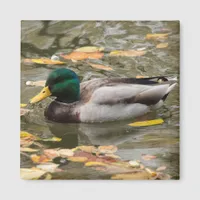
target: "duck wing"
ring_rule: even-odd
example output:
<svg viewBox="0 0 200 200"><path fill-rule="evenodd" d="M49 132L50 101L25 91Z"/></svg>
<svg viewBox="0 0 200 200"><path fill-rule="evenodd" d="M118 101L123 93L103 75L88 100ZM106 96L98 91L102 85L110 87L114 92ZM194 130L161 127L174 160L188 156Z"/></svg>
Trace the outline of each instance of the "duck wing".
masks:
<svg viewBox="0 0 200 200"><path fill-rule="evenodd" d="M98 104L113 105L117 104L122 103L126 104L139 103L147 105L153 105L157 103L161 100L165 100L170 91L173 89L176 84L176 80L170 80L166 77L162 76L156 76L158 77L144 78L115 78L95 79L85 82L81 83L81 100L85 102L90 102Z"/></svg>

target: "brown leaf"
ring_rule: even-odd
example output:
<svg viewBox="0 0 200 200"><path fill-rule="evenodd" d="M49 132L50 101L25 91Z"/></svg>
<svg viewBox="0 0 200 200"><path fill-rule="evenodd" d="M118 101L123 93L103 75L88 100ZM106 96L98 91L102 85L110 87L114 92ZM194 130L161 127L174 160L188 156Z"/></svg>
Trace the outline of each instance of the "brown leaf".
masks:
<svg viewBox="0 0 200 200"><path fill-rule="evenodd" d="M128 50L126 51L111 51L109 55L112 56L125 56L129 57L142 56L146 53L146 51L142 51L132 50Z"/></svg>
<svg viewBox="0 0 200 200"><path fill-rule="evenodd" d="M161 44L157 44L156 47L157 48L164 48L168 47L168 43L159 43Z"/></svg>
<svg viewBox="0 0 200 200"><path fill-rule="evenodd" d="M143 160L151 160L156 158L157 157L153 155L143 154L142 157Z"/></svg>
<svg viewBox="0 0 200 200"><path fill-rule="evenodd" d="M87 63L90 65L94 68L108 71L114 70L110 67L98 64L91 63Z"/></svg>
<svg viewBox="0 0 200 200"><path fill-rule="evenodd" d="M146 35L146 39L149 39L147 40L152 39L167 39L169 34L167 33L156 33L158 34L154 33L156 34L148 34Z"/></svg>
<svg viewBox="0 0 200 200"><path fill-rule="evenodd" d="M84 52L72 52L72 53L65 55L61 55L61 57L65 58L63 59L73 60L77 60L92 59L100 59L102 58L104 54L99 52L86 53Z"/></svg>

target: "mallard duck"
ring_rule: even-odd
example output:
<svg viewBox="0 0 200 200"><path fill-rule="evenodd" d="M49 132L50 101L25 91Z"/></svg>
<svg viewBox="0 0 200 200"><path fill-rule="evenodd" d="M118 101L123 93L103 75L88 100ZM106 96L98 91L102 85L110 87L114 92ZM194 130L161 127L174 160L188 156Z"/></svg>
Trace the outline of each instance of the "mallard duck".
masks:
<svg viewBox="0 0 200 200"><path fill-rule="evenodd" d="M176 84L175 80L170 81L166 76L160 76L148 78L105 78L95 79L80 83L78 76L74 71L64 68L60 68L51 72L47 78L45 86L40 93L31 99L29 103L36 103L50 96L54 96L57 98L45 109L45 117L49 120L63 123L72 122L86 122L88 123L121 120L133 118L143 115L152 109L156 109L162 106L164 101Z"/></svg>

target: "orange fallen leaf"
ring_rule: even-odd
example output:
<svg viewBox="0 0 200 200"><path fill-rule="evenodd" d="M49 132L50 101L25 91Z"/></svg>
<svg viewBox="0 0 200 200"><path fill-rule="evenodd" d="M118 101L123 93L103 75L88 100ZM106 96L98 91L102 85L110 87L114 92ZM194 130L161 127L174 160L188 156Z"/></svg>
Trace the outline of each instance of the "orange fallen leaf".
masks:
<svg viewBox="0 0 200 200"><path fill-rule="evenodd" d="M161 44L157 44L156 47L157 48L164 48L168 47L168 43L159 43Z"/></svg>
<svg viewBox="0 0 200 200"><path fill-rule="evenodd" d="M74 162L85 162L89 159L86 157L68 157L68 160Z"/></svg>
<svg viewBox="0 0 200 200"><path fill-rule="evenodd" d="M144 78L149 78L149 76L147 76L137 75L136 77L137 79Z"/></svg>
<svg viewBox="0 0 200 200"><path fill-rule="evenodd" d="M156 156L154 155L143 154L142 157L143 160L151 160L156 158Z"/></svg>
<svg viewBox="0 0 200 200"><path fill-rule="evenodd" d="M139 50L140 51L134 50L120 51L116 51L118 50L114 51L111 51L109 55L112 56L125 56L130 57L141 56L145 54L146 52L147 51L143 51Z"/></svg>
<svg viewBox="0 0 200 200"><path fill-rule="evenodd" d="M156 34L148 34L146 35L146 39L164 39L168 38L168 35L170 34L166 33L156 33L158 34L154 33Z"/></svg>
<svg viewBox="0 0 200 200"><path fill-rule="evenodd" d="M31 160L35 163L45 163L50 161L52 160L45 155L41 155L39 156L35 154L34 154L32 155L31 156Z"/></svg>
<svg viewBox="0 0 200 200"><path fill-rule="evenodd" d="M108 71L114 70L110 67L98 64L90 63L87 64L91 65L91 67L98 69L100 69Z"/></svg>
<svg viewBox="0 0 200 200"><path fill-rule="evenodd" d="M40 58L38 59L24 59L24 63L30 63L45 64L65 64L65 62L63 62L56 60L52 60L48 58Z"/></svg>
<svg viewBox="0 0 200 200"><path fill-rule="evenodd" d="M81 52L72 52L72 53L65 55L59 55L65 59L72 60L77 60L92 59L100 59L102 58L104 54L99 52L93 52L89 53Z"/></svg>

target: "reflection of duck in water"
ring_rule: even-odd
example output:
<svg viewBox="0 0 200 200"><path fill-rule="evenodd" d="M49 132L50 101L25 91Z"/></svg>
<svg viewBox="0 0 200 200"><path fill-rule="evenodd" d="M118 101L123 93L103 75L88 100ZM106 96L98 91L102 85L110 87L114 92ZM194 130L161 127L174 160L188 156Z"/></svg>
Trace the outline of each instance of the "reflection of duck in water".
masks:
<svg viewBox="0 0 200 200"><path fill-rule="evenodd" d="M109 78L95 79L80 83L77 74L71 70L64 68L60 68L51 72L47 79L45 86L38 95L31 99L31 103L39 102L49 96L53 96L58 97L48 107L45 112L45 116L50 120L63 123L72 122L100 122L122 120L137 117L142 115L153 109L161 107L165 99L176 84L176 81L170 81L165 77L161 77L143 78L139 79L135 78Z"/></svg>

